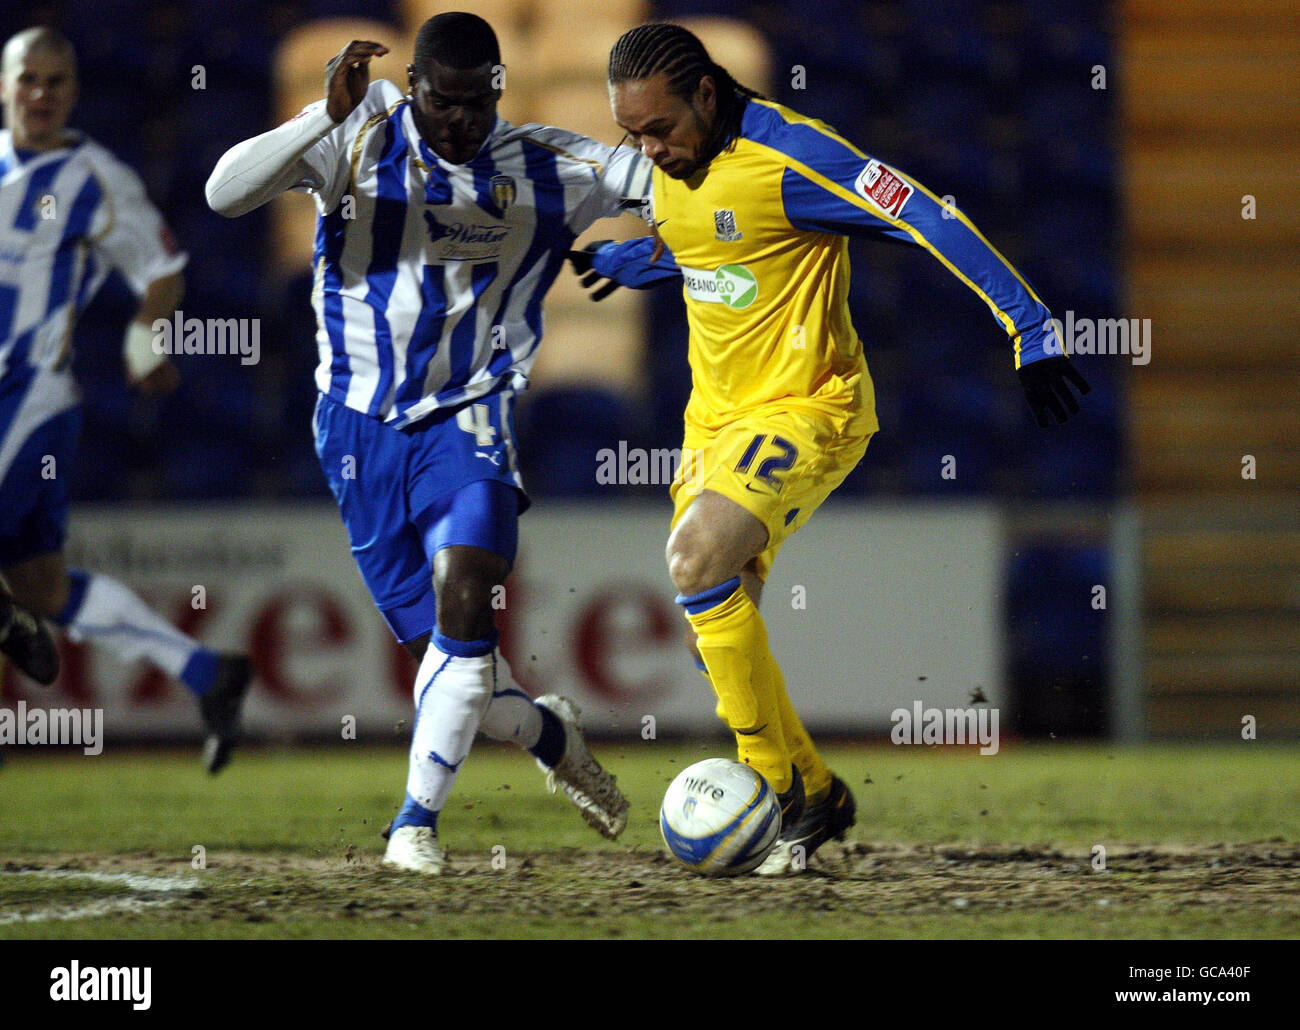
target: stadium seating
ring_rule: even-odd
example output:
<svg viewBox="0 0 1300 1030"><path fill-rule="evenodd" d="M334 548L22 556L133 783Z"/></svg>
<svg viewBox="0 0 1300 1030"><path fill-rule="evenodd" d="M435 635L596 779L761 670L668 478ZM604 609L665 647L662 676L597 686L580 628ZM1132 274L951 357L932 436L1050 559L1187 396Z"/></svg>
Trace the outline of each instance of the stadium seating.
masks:
<svg viewBox="0 0 1300 1030"><path fill-rule="evenodd" d="M829 123L935 187L958 182L959 198L1055 307L1099 311L1114 301L1112 153L1108 107L1070 88L1059 61L1092 57L1107 27L1099 6L1034 5L1034 11L975 0L955 6L945 26L914 15L908 2L832 3L814 19L772 6L659 2L652 11L633 0L594 9L582 24L591 42L575 46L568 9L535 0L501 0L475 7L497 27L508 71L503 113L514 120L553 121L616 142L603 83L608 45L624 27L650 14L688 21L737 77ZM459 7L453 0L366 3L329 0L302 5L306 21L279 23L259 5L204 2L177 19L139 2L114 6L115 18L88 18L77 42L85 86L77 120L128 158L151 170L150 189L166 203L172 224L191 250L190 305L235 304L277 324L277 312L306 301L301 273L309 261L314 211L306 197L284 197L270 212L227 223L205 210L199 190L220 151L319 97L322 57L344 38L379 36L397 55L382 72L399 82L415 25L434 13ZM1004 424L1017 401L1014 379L994 361L980 363L967 391L924 385L926 361L940 346L956 353L989 345L995 334L971 297L958 298L929 258L855 242L853 307L874 367L882 348L900 348L913 369L900 377L899 409L954 421L975 452L995 456L1014 448ZM651 418L649 437L666 445L676 439L685 396L684 319L672 289L647 297L615 296L594 310L566 272L548 303L548 341L538 368L538 389L598 388ZM287 424L255 455L249 475L214 471L232 497L250 480L279 484L296 496L310 475L281 476L284 465L311 469L310 442ZM892 452L899 464L853 478L850 483L891 482L921 493L945 488L919 472L929 461L901 442ZM1176 236L1188 219L1158 190L1142 232ZM1284 352L1283 335L1264 326L1259 307L1229 297L1223 314L1265 331L1260 345ZM1017 466L1010 490L1034 494L1057 484L1059 465ZM923 332L914 314L935 308L952 291L951 302L972 318ZM1095 470L1081 480L1104 492L1113 481L1118 449L1089 455ZM283 341L295 369L308 366L314 352L309 323L299 321L295 339ZM1144 94L1135 116L1150 121L1172 118L1178 101ZM1005 86L1017 69L1033 75L1046 102L1033 103ZM148 120L164 134L148 146L115 125ZM993 402L1005 413L996 429L960 414ZM129 41L144 37L156 42L166 60L142 60ZM223 29L236 15L254 36L233 47ZM266 397L270 369L254 369L241 384ZM1157 153L1134 166L1153 180L1166 174ZM632 220L597 227L590 236L639 232ZM185 88L195 62L207 69L206 91ZM1193 266L1183 300L1207 303ZM1287 231L1275 218L1259 222L1261 236ZM821 32L828 16L857 32ZM1204 190L1203 177L1184 172L1186 188ZM652 337L641 342L645 310L651 310ZM1192 335L1190 347L1213 347L1205 333ZM873 444L872 461L887 459L889 448ZM806 72L798 90L791 72L796 64ZM99 496L87 478L81 496ZM904 88L900 73L920 74ZM94 481L143 481L105 475ZM726 21L745 13L751 24ZM1156 59L1153 75L1169 74ZM1183 155L1170 151L1170 170Z"/></svg>
<svg viewBox="0 0 1300 1030"><path fill-rule="evenodd" d="M1133 474L1148 522L1143 567L1147 588L1147 672L1151 687L1148 721L1153 733L1238 736L1243 715L1255 715L1261 736L1300 731L1300 649L1295 500L1300 488L1299 360L1293 327L1300 314L1300 271L1293 256L1300 239L1292 145L1300 103L1295 87L1300 71L1294 5L1272 1L1233 6L1208 0L1132 0L1126 29L1131 81L1126 104L1130 306L1153 322L1152 363L1131 379ZM1246 478L1248 456L1257 465L1253 478Z"/></svg>

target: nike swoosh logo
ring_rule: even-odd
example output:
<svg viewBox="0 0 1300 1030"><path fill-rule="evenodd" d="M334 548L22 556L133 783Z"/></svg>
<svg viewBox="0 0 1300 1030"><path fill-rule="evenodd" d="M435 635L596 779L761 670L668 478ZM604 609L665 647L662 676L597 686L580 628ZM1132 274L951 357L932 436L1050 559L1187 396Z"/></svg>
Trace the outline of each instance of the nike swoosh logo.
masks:
<svg viewBox="0 0 1300 1030"><path fill-rule="evenodd" d="M755 487L752 483L746 481L745 485L747 490L764 495L770 496L775 492L768 489L763 489Z"/></svg>
<svg viewBox="0 0 1300 1030"><path fill-rule="evenodd" d="M656 228L666 223L668 220L667 218L659 220L656 220L654 224Z"/></svg>
<svg viewBox="0 0 1300 1030"><path fill-rule="evenodd" d="M734 730L739 735L750 736L759 734L766 729L768 724L765 723L753 730Z"/></svg>

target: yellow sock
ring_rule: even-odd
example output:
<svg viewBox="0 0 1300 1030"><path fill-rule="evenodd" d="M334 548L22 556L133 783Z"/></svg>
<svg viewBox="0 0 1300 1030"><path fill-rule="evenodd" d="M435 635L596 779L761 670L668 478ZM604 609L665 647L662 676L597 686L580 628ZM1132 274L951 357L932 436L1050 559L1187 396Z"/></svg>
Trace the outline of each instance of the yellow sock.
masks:
<svg viewBox="0 0 1300 1030"><path fill-rule="evenodd" d="M793 763L803 777L807 804L818 804L829 795L833 775L817 751L784 690L782 675L773 658L772 666L777 676L781 678L782 688L779 698L779 710L781 717L783 735ZM721 721L727 722L723 704L720 697L714 712ZM707 670L701 670L703 676L712 688L712 681Z"/></svg>
<svg viewBox="0 0 1300 1030"><path fill-rule="evenodd" d="M777 699L784 739L792 760L803 778L807 804L815 804L829 796L832 778L831 772L818 752L788 697L782 672L770 651L765 651L757 677L771 683L765 689L771 691Z"/></svg>
<svg viewBox="0 0 1300 1030"><path fill-rule="evenodd" d="M687 616L697 635L697 647L706 666L708 678L719 699L719 713L735 734L739 759L752 767L767 779L779 794L790 788L792 759L785 741L779 704L770 676L758 674L765 662L772 662L765 625L753 602L738 582L735 591L724 600L710 608Z"/></svg>

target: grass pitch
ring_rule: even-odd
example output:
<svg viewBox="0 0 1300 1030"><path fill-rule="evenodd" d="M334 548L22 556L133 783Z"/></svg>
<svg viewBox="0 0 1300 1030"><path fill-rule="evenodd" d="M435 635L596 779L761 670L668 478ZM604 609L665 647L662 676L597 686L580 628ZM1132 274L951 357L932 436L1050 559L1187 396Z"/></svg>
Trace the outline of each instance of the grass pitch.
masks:
<svg viewBox="0 0 1300 1030"><path fill-rule="evenodd" d="M597 746L633 803L629 828L617 844L597 838L565 800L547 795L532 760L512 750L480 745L465 766L439 827L455 871L439 881L383 870L380 832L395 809L405 778L405 750L396 748L270 749L244 751L221 777L207 778L194 753L144 752L85 757L10 750L0 779L0 938L245 938L636 937L916 938L920 937L1263 938L1300 936L1300 747L1249 744L1128 748L1059 745L1007 747L998 755L882 745L829 747L826 755L857 795L860 821L847 842L823 847L805 875L787 880L699 878L667 858L657 832L658 805L668 781L687 763L730 750L720 741L700 745L643 742Z"/></svg>

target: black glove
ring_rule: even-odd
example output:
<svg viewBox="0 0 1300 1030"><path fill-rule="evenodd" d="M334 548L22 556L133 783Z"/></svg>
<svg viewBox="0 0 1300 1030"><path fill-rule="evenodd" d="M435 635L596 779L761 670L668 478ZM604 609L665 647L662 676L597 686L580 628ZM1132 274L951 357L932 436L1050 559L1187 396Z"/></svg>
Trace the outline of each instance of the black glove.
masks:
<svg viewBox="0 0 1300 1030"><path fill-rule="evenodd" d="M1090 392L1090 386L1065 356L1055 356L1021 366L1018 373L1028 401L1040 427L1048 427L1051 423L1050 414L1058 424L1066 422L1070 415L1078 413L1079 406L1068 384L1072 384L1081 396Z"/></svg>
<svg viewBox="0 0 1300 1030"><path fill-rule="evenodd" d="M611 240L599 240L590 243L580 250L570 250L567 256L576 274L581 276L581 285L591 291L589 295L591 300L598 302L607 297L619 287L619 282L603 276L592 268L596 252ZM591 289L601 283L597 289Z"/></svg>

